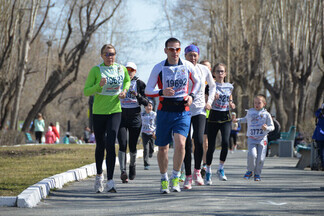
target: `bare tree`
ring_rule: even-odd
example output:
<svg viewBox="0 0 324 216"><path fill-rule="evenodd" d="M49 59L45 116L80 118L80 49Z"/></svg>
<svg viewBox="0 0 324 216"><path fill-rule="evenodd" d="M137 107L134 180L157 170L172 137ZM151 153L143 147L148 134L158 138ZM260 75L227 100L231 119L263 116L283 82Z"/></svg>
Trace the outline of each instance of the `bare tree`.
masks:
<svg viewBox="0 0 324 216"><path fill-rule="evenodd" d="M320 32L320 28L321 24L320 15L323 8L319 0L311 2L309 1L286 1L280 0L279 4L275 5L274 16L272 20L270 32L270 41L272 42L270 48L272 63L275 76L273 84L269 78L264 77L263 82L275 103L278 117L280 118L284 129L286 129L291 125L299 125L305 120L306 104L307 99L306 94L310 76L314 70L319 61L322 38Z"/></svg>
<svg viewBox="0 0 324 216"><path fill-rule="evenodd" d="M27 130L36 113L40 111L69 86L76 81L78 75L80 62L86 51L94 32L102 25L111 19L121 3L121 0L116 1L110 1L106 0L99 3L93 0L83 1L78 6L78 1L74 0L70 6L68 15L66 20L67 32L64 40L58 52L58 61L56 67L50 76L38 99L26 117L22 130L25 131ZM73 42L72 37L75 28L71 27L75 24L73 18L77 14L78 32L82 36L78 42ZM108 2L112 8L111 12L107 17L101 18L100 16L102 12L107 6Z"/></svg>

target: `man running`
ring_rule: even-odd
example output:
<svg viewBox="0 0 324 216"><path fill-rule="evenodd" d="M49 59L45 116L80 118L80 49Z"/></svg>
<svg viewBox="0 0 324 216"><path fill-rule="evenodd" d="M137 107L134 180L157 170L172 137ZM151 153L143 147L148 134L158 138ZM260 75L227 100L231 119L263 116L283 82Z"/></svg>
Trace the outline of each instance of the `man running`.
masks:
<svg viewBox="0 0 324 216"><path fill-rule="evenodd" d="M200 81L197 76L194 65L186 60L180 59L179 55L181 50L180 46L181 44L179 40L175 38L169 38L165 43L164 51L167 55L167 59L155 65L151 73L145 90L145 94L150 97L158 97L159 95L160 102L157 113L156 145L159 146L157 157L161 176L161 193L169 193L169 180L167 172L168 162L168 154L169 144L172 140L172 133L174 137L173 169L170 182L171 189L175 192L180 192L179 178L181 165L183 161L185 153L185 143L189 130L191 117L189 111L189 107L191 104L200 87ZM192 91L188 94L189 78L193 84ZM155 88L157 84L159 86Z"/></svg>

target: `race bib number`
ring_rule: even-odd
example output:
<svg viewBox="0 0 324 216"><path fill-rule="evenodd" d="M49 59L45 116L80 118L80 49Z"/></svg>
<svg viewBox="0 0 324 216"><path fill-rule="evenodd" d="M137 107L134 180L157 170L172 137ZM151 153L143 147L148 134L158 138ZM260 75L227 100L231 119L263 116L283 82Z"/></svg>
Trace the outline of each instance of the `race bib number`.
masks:
<svg viewBox="0 0 324 216"><path fill-rule="evenodd" d="M212 109L220 111L228 111L229 109L229 102L230 96L232 93L233 87L232 85L228 83L224 83L224 85L218 85L216 82L216 94L220 95L219 96L219 98L213 102L212 107Z"/></svg>
<svg viewBox="0 0 324 216"><path fill-rule="evenodd" d="M124 99L120 99L121 103L121 106L124 108L134 108L139 107L139 105L137 99L135 95L137 94L137 82L136 80L132 80L130 86L129 90L127 91L126 96Z"/></svg>
<svg viewBox="0 0 324 216"><path fill-rule="evenodd" d="M117 65L113 65L111 66L99 66L101 74L101 77L106 79L108 81L107 82L103 87L101 94L100 92L99 94L103 95L107 95L112 96L117 95L121 92L123 84L124 78L124 71L122 67Z"/></svg>
<svg viewBox="0 0 324 216"><path fill-rule="evenodd" d="M182 65L178 65L180 66L173 66L163 67L162 70L162 76L163 88L172 87L175 92L176 93L172 96L163 96L165 97L174 98L179 97L183 97L187 95L188 89L189 72L187 68Z"/></svg>

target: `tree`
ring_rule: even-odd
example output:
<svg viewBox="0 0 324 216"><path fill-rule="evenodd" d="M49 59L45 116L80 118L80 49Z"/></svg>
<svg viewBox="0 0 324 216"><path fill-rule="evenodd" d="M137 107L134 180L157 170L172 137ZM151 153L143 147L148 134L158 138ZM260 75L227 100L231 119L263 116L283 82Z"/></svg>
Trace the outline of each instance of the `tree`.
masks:
<svg viewBox="0 0 324 216"><path fill-rule="evenodd" d="M316 68L319 62L321 44L323 39L320 34L321 24L320 16L323 6L319 0L311 2L309 1L281 1L275 5L274 15L271 23L270 34L271 47L270 45L271 62L273 67L274 79L273 85L269 78L264 77L263 82L265 86L270 93L276 107L278 117L281 121L284 130L293 125L299 126L305 119L307 95L306 94L308 85L310 81L310 77Z"/></svg>
<svg viewBox="0 0 324 216"><path fill-rule="evenodd" d="M99 27L111 19L120 5L122 0L112 1L105 0L101 2L97 2L94 0L89 0L80 2L75 0L69 6L69 12L67 15L65 25L67 29L62 45L58 50L57 57L58 58L56 67L52 72L47 82L35 104L29 112L24 122L22 129L24 131L28 130L30 124L37 112L39 112L51 102L55 98L74 82L76 81L78 75L80 62L86 51L90 42L91 38L95 31L97 31ZM104 9L108 1L110 5L113 5L109 15L103 18L100 16ZM73 32L82 35L78 42L73 41L72 38ZM77 32L74 32L76 28L74 26L77 22L78 28Z"/></svg>

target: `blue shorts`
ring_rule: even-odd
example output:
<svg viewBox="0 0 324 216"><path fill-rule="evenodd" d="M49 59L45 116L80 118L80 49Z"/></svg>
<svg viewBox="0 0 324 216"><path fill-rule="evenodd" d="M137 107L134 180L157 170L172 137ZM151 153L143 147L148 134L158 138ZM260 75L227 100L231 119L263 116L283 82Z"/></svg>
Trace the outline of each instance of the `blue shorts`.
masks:
<svg viewBox="0 0 324 216"><path fill-rule="evenodd" d="M157 122L156 135L156 139L155 144L158 146L165 146L171 142L172 140L172 133L177 133L187 137L189 132L191 115L189 111L179 112L170 112L158 110L157 113Z"/></svg>

